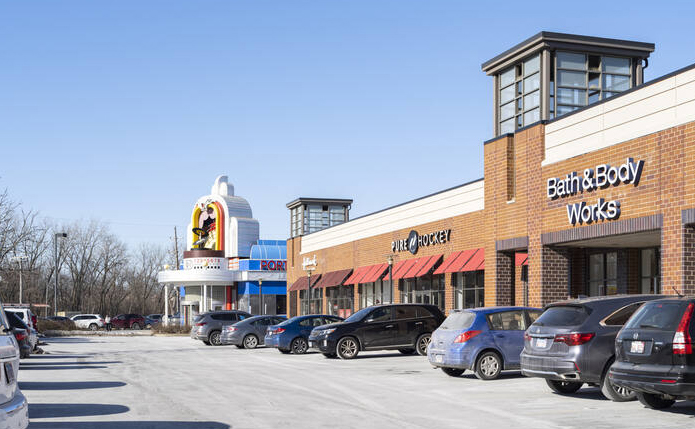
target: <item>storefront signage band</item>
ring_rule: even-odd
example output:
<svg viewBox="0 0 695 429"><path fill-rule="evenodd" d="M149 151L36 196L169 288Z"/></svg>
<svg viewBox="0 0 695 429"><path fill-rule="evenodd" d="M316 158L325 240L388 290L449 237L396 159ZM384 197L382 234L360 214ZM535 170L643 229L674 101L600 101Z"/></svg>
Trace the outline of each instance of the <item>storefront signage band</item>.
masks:
<svg viewBox="0 0 695 429"><path fill-rule="evenodd" d="M421 235L414 230L410 231L408 238L406 239L392 241L391 246L391 251L394 252L408 251L413 254L416 254L419 248L434 245L443 244L449 241L449 238L451 230L447 229L433 232Z"/></svg>
<svg viewBox="0 0 695 429"><path fill-rule="evenodd" d="M631 184L638 186L644 166L644 161L640 160L636 162L631 158L627 158L625 164L615 167L605 164L598 165L593 169L589 168L584 170L582 178L575 172L567 174L565 178L549 178L547 182L547 197L553 200L606 188L623 184ZM599 198L596 204L590 205L583 201L578 203L568 204L566 208L569 222L573 225L596 222L606 220L616 220L620 215L620 201Z"/></svg>

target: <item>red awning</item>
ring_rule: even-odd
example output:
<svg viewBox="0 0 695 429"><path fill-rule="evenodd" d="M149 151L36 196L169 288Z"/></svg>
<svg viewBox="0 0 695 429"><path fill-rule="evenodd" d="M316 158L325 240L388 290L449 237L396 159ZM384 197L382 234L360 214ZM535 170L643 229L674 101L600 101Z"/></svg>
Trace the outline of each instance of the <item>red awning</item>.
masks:
<svg viewBox="0 0 695 429"><path fill-rule="evenodd" d="M302 276L291 285L288 291L307 290L308 286L307 276ZM311 276L311 282L313 288L321 276L320 274L315 274Z"/></svg>
<svg viewBox="0 0 695 429"><path fill-rule="evenodd" d="M452 253L449 257L445 259L443 263L435 270L433 274L442 274L446 272L446 271L455 261L463 252L461 250L460 252L456 252Z"/></svg>
<svg viewBox="0 0 695 429"><path fill-rule="evenodd" d="M402 278L406 279L409 278L415 278L420 277L429 273L433 266L438 262L442 255L437 255L429 257L423 257L415 259L415 262L407 272Z"/></svg>
<svg viewBox="0 0 695 429"><path fill-rule="evenodd" d="M347 285L351 285L359 283L359 282L365 275L370 267L362 267L355 269L352 275L346 280L345 280L343 284Z"/></svg>
<svg viewBox="0 0 695 429"><path fill-rule="evenodd" d="M468 261L459 271L464 272L471 271L484 270L484 249L479 247L475 252L471 258Z"/></svg>
<svg viewBox="0 0 695 429"><path fill-rule="evenodd" d="M515 266L519 266L528 265L528 254L526 253L516 253L515 256Z"/></svg>
<svg viewBox="0 0 695 429"><path fill-rule="evenodd" d="M386 272L388 268L388 264L384 263L382 264L378 264L370 267L370 269L360 281L359 283L369 283L374 282L381 278L382 275Z"/></svg>
<svg viewBox="0 0 695 429"><path fill-rule="evenodd" d="M403 260L398 262L394 267L392 276L394 281L403 278L407 272L411 269L414 264L416 263L417 259L409 259L407 260Z"/></svg>
<svg viewBox="0 0 695 429"><path fill-rule="evenodd" d="M454 273L464 271L463 269L479 249L470 249L468 250L462 251L455 261L446 269L445 273Z"/></svg>
<svg viewBox="0 0 695 429"><path fill-rule="evenodd" d="M333 287L341 285L345 280L349 276L353 270L351 269L347 269L345 270L341 270L330 272L323 274L321 279L317 283L314 287L319 288Z"/></svg>

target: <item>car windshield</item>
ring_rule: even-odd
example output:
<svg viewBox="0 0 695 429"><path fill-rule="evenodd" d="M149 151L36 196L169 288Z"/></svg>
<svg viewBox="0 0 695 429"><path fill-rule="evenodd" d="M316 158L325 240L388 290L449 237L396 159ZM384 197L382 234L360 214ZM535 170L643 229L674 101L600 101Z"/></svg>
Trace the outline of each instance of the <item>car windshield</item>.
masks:
<svg viewBox="0 0 695 429"><path fill-rule="evenodd" d="M475 314L466 310L461 312L455 312L450 314L445 320L439 328L445 330L456 330L467 329L472 325L475 318Z"/></svg>
<svg viewBox="0 0 695 429"><path fill-rule="evenodd" d="M635 313L628 321L625 326L625 329L649 329L669 331L675 331L683 315L683 307L681 302L654 302L646 304Z"/></svg>
<svg viewBox="0 0 695 429"><path fill-rule="evenodd" d="M555 306L548 309L532 324L536 326L577 326L582 324L587 319L588 315L584 307L580 306Z"/></svg>
<svg viewBox="0 0 695 429"><path fill-rule="evenodd" d="M277 326L285 326L290 324L294 322L297 317L295 317L284 321L283 322L278 324Z"/></svg>
<svg viewBox="0 0 695 429"><path fill-rule="evenodd" d="M344 322L355 322L360 321L368 314L374 309L370 307L369 307L362 309L352 314L351 316L344 320Z"/></svg>

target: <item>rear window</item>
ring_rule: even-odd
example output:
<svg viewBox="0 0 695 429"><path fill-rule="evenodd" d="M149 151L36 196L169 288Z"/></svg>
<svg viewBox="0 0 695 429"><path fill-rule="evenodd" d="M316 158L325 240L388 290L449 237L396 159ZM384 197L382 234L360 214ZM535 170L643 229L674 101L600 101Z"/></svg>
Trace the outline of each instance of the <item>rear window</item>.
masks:
<svg viewBox="0 0 695 429"><path fill-rule="evenodd" d="M473 323L476 315L474 313L466 311L456 312L450 314L444 321L439 328L445 330L457 330L466 329L470 327Z"/></svg>
<svg viewBox="0 0 695 429"><path fill-rule="evenodd" d="M194 323L197 323L201 321L205 316L201 314L202 315L197 315L194 319Z"/></svg>
<svg viewBox="0 0 695 429"><path fill-rule="evenodd" d="M649 303L640 308L626 324L624 329L647 329L671 331L675 331L684 313L684 305L680 302L662 302L660 303Z"/></svg>
<svg viewBox="0 0 695 429"><path fill-rule="evenodd" d="M603 324L607 326L623 326L635 312L644 302L637 302L624 307L616 311L604 319Z"/></svg>
<svg viewBox="0 0 695 429"><path fill-rule="evenodd" d="M548 308L534 323L534 325L541 326L577 326L582 324L587 319L588 315L584 307L576 306L557 306Z"/></svg>

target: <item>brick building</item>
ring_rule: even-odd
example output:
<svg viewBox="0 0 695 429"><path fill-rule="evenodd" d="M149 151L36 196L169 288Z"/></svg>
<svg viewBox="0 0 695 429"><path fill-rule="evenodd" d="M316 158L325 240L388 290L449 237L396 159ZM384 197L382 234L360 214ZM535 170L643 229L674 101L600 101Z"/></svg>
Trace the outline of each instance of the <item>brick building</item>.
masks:
<svg viewBox="0 0 695 429"><path fill-rule="evenodd" d="M481 65L484 71L493 78L494 138L484 143L484 178L358 218L308 233L293 226L287 249L288 308L290 315L317 312L345 315L371 304L387 302L431 302L445 310L483 305L543 305L568 296L652 293L695 293L695 182L695 65L643 84L643 70L655 45L648 43L541 32ZM295 209L293 221L307 211Z"/></svg>

